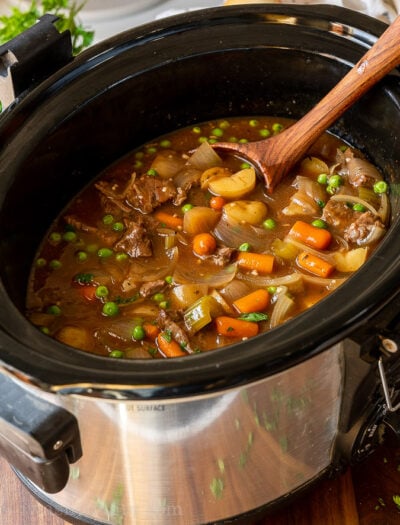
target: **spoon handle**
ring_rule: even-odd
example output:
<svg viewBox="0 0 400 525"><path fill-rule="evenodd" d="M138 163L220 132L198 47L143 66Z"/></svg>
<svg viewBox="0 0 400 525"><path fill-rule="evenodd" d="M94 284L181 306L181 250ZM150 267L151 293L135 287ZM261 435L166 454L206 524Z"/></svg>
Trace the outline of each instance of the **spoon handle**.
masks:
<svg viewBox="0 0 400 525"><path fill-rule="evenodd" d="M303 117L285 131L285 141L292 145L292 155L298 157L305 153L315 140L357 100L382 78L400 63L400 17L399 15L375 43L358 62L339 82L332 90Z"/></svg>

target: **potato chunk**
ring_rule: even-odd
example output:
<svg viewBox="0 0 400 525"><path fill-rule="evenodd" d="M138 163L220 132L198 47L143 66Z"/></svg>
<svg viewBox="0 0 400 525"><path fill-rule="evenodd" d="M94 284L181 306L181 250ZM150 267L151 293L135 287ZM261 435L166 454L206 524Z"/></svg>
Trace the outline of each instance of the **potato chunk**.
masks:
<svg viewBox="0 0 400 525"><path fill-rule="evenodd" d="M258 225L267 217L267 208L266 204L260 201L243 200L239 200L228 203L223 207L223 211L228 221L233 222L245 223L253 225Z"/></svg>
<svg viewBox="0 0 400 525"><path fill-rule="evenodd" d="M228 199L239 199L253 190L256 184L256 174L254 168L246 168L236 173L229 177L221 177L210 180L208 187L210 192Z"/></svg>

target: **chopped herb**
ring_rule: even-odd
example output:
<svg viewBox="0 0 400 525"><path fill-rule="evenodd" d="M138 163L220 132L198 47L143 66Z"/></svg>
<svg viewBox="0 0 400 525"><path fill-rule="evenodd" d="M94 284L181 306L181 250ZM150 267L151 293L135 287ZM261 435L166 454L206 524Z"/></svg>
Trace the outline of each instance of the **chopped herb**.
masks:
<svg viewBox="0 0 400 525"><path fill-rule="evenodd" d="M94 275L91 273L80 273L76 275L75 274L74 280L73 278L74 282L81 284L89 284L93 281Z"/></svg>
<svg viewBox="0 0 400 525"><path fill-rule="evenodd" d="M263 313L257 312L254 312L250 313L244 313L239 316L239 319L248 321L253 322L257 322L264 321L268 320L268 315Z"/></svg>
<svg viewBox="0 0 400 525"><path fill-rule="evenodd" d="M162 334L162 336L166 342L170 343L172 340L172 332L169 330L165 330Z"/></svg>
<svg viewBox="0 0 400 525"><path fill-rule="evenodd" d="M216 499L221 499L223 494L224 487L224 483L222 479L220 478L214 478L211 483L210 485L210 489L213 495Z"/></svg>

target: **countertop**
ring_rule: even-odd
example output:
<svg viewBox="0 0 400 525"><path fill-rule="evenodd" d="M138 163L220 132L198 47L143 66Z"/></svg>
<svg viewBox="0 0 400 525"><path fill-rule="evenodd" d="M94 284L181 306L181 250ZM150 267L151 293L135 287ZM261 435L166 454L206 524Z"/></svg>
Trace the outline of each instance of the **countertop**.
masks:
<svg viewBox="0 0 400 525"><path fill-rule="evenodd" d="M342 475L334 479L324 479L302 496L283 509L258 522L257 525L398 525L400 521L400 509L393 500L393 496L400 495L400 444L390 436L382 446L363 462L349 469ZM1 488L0 495L0 525L68 525L65 521L46 508L31 495L5 461L0 457Z"/></svg>

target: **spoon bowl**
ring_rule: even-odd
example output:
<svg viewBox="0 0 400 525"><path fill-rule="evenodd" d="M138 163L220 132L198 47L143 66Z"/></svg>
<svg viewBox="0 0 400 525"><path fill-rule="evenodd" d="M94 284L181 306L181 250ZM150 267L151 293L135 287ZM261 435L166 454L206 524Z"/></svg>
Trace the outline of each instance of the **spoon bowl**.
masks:
<svg viewBox="0 0 400 525"><path fill-rule="evenodd" d="M275 187L300 159L317 139L324 132L354 103L373 86L400 63L400 15L395 20L368 51L340 81L306 114L299 120L284 131L270 138L248 143L234 143L218 142L213 145L214 149L232 153L250 162L264 179L268 192L272 193Z"/></svg>

